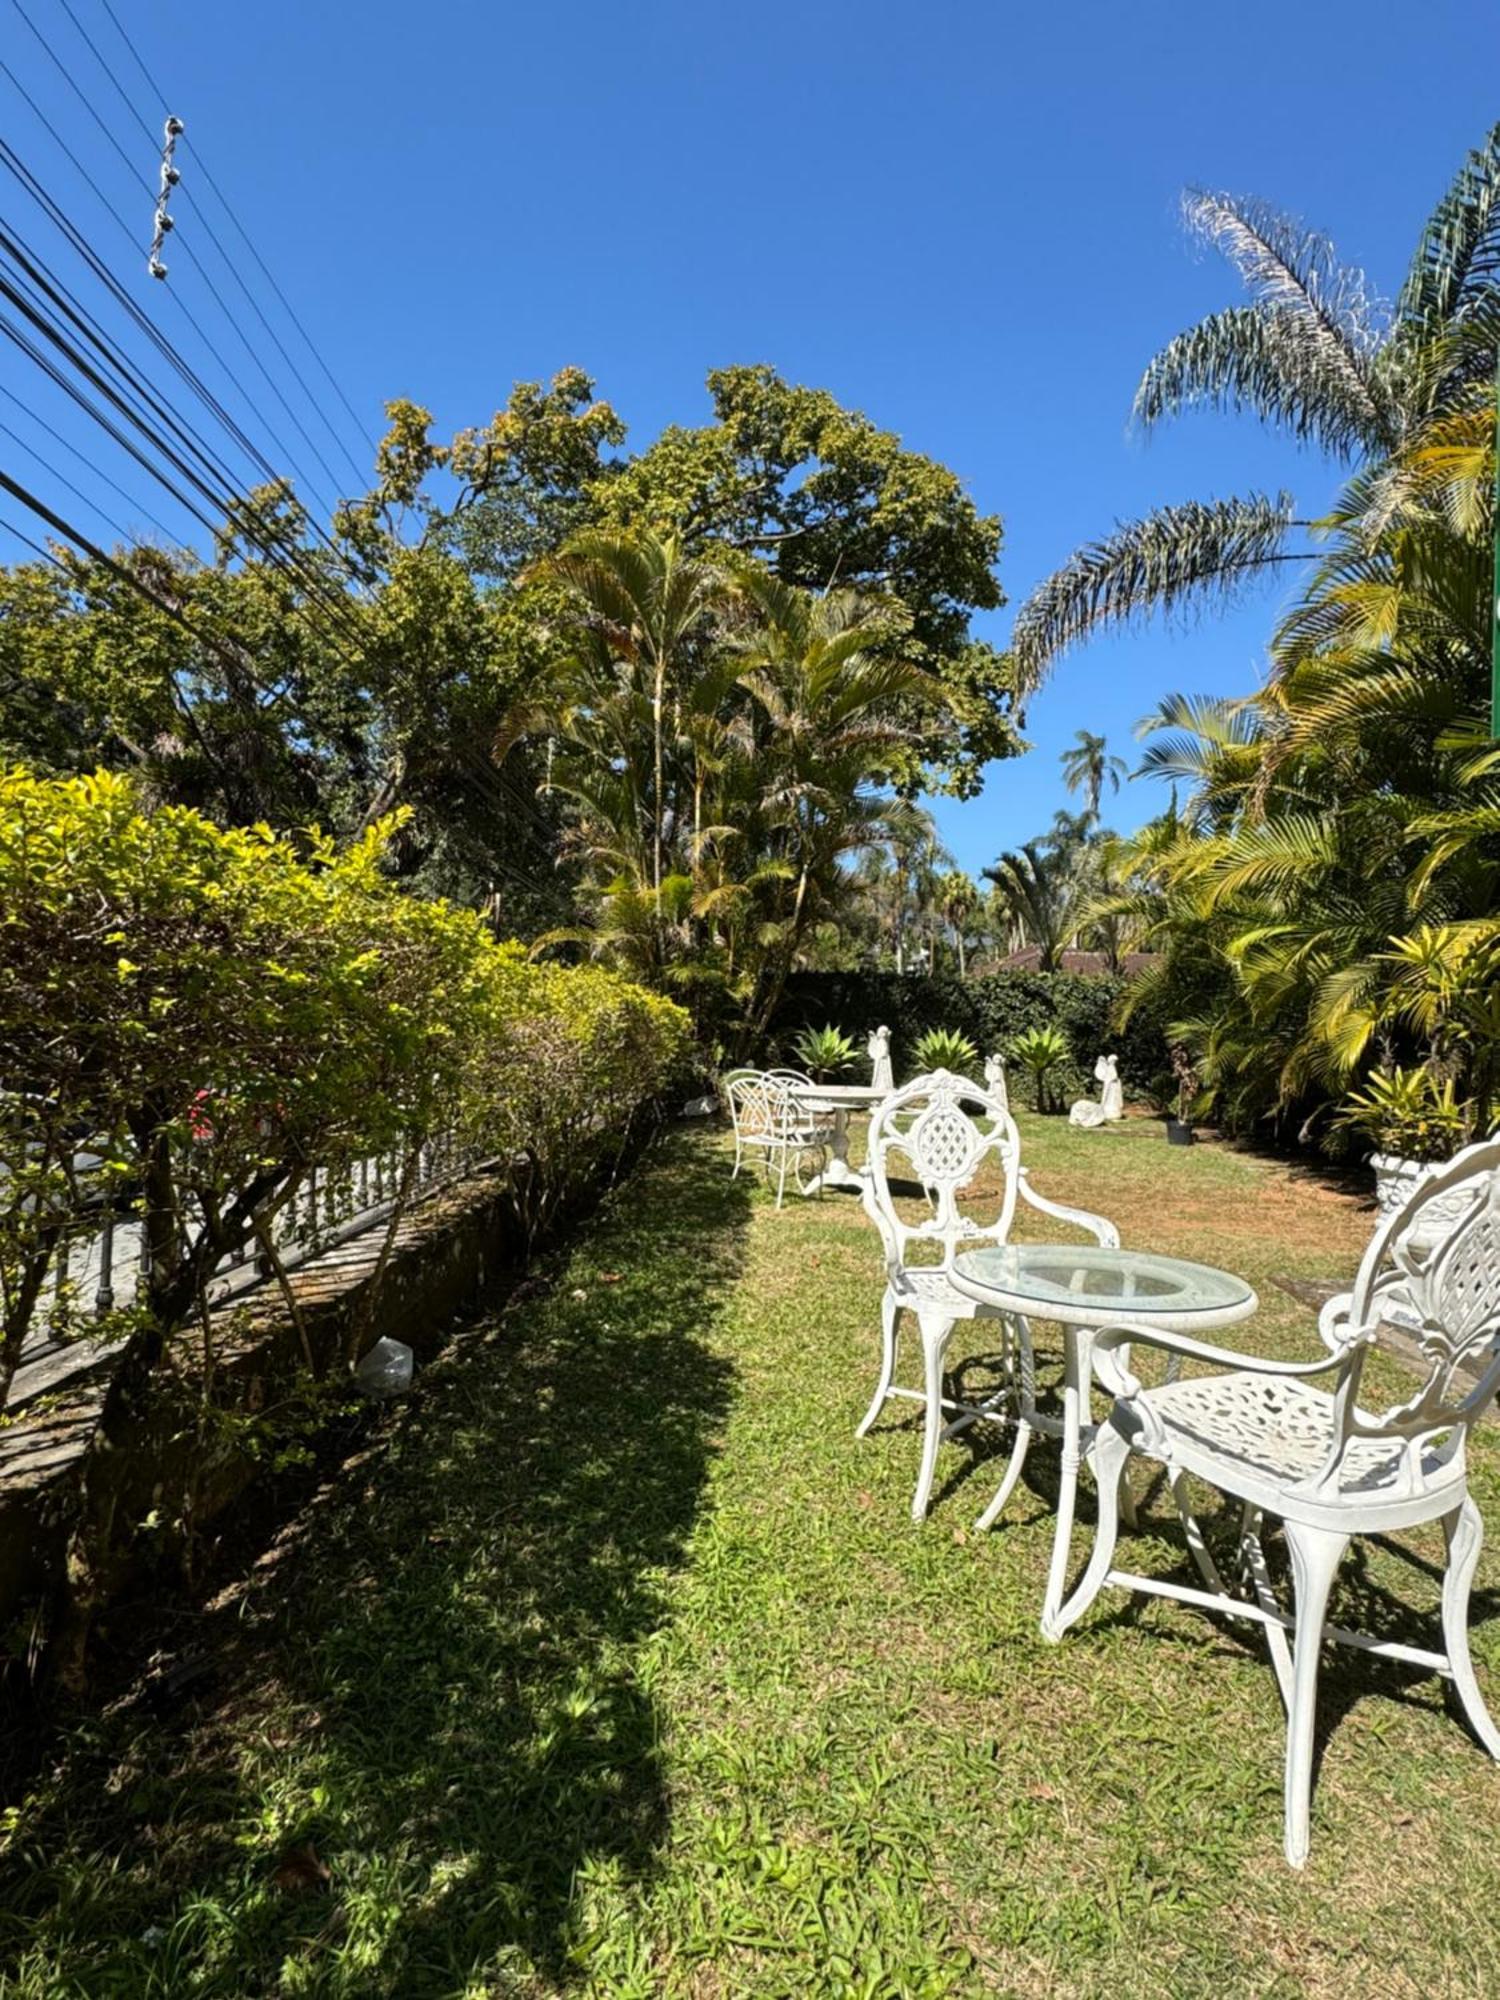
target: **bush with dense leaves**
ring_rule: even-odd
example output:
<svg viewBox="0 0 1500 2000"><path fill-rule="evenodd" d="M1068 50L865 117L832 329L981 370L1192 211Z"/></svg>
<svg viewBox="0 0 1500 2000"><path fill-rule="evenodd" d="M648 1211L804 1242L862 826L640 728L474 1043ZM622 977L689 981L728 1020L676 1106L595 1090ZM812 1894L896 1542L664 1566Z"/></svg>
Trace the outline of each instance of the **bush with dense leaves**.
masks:
<svg viewBox="0 0 1500 2000"><path fill-rule="evenodd" d="M1007 1052L1018 1037L1035 1027L1056 1026L1067 1039L1071 1060L1058 1075L1059 1088L1073 1096L1088 1088L1094 1063L1103 1052L1118 1055L1121 1079L1129 1092L1150 1099L1171 1067L1162 1022L1147 1008L1136 1009L1122 1028L1111 1025L1127 988L1123 978L1009 970L969 979L863 972L800 972L789 979L764 1052L772 1059L789 1048L800 1030L811 1023L832 1022L860 1043L880 1024L890 1026L897 1074L909 1067L916 1042L931 1029L949 1029L969 1037L983 1056Z"/></svg>
<svg viewBox="0 0 1500 2000"><path fill-rule="evenodd" d="M0 1400L70 1236L110 1212L139 1224L149 1254L138 1296L106 1329L122 1341L95 1438L79 1465L80 1525L68 1566L81 1608L105 1595L128 1519L117 1494L170 1399L188 1433L208 1437L219 1328L209 1309L209 1282L224 1260L254 1242L270 1257L270 1221L308 1182L378 1153L394 1155L403 1200L423 1147L439 1134L462 1138L503 1163L527 1240L621 1143L637 1107L660 1089L688 1034L682 1010L604 970L531 966L518 947L495 944L477 915L403 893L383 871L384 826L342 851L314 830L295 840L262 827L224 829L184 806L148 810L132 783L115 775L50 780L9 769L0 781ZM355 1359L361 1314L334 1351L314 1351L289 1297L301 1341L300 1374L339 1382Z"/></svg>

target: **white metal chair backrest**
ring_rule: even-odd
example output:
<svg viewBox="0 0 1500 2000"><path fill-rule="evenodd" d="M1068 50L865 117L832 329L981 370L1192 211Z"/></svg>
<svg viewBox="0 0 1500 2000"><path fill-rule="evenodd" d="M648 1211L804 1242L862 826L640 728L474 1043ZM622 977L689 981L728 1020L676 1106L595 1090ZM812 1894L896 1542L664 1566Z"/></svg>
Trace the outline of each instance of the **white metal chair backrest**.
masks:
<svg viewBox="0 0 1500 2000"><path fill-rule="evenodd" d="M1018 1193L1020 1146L1016 1128L1004 1104L987 1087L940 1069L910 1081L880 1103L872 1114L868 1135L864 1205L881 1232L892 1277L907 1267L948 1264L961 1246L1008 1240ZM1001 1170L999 1206L988 1219L977 1220L961 1211L958 1198L991 1158ZM919 1221L908 1221L898 1212L891 1184L893 1180L913 1180L927 1191L933 1211ZM916 1243L923 1249L913 1258Z"/></svg>
<svg viewBox="0 0 1500 2000"><path fill-rule="evenodd" d="M1402 1208L1376 1228L1350 1293L1330 1302L1319 1319L1324 1341L1348 1354L1335 1386L1336 1440L1332 1453L1311 1483L1319 1488L1334 1483L1348 1446L1354 1439L1406 1440L1404 1479L1410 1487L1420 1483L1424 1453L1437 1446L1437 1462L1446 1466L1463 1448L1469 1426L1481 1415L1500 1387L1500 1137L1469 1146L1417 1187ZM1413 1328L1427 1371L1417 1394L1373 1418L1358 1410L1358 1394L1365 1356L1383 1319Z"/></svg>
<svg viewBox="0 0 1500 2000"><path fill-rule="evenodd" d="M817 1121L800 1093L814 1089L811 1079L795 1071L775 1070L767 1072L761 1080L761 1101L764 1105L770 1131L778 1140L789 1141L808 1135Z"/></svg>
<svg viewBox="0 0 1500 2000"><path fill-rule="evenodd" d="M766 1078L764 1073L753 1069L743 1069L729 1073L723 1080L723 1087L736 1133L741 1138L767 1134L770 1124L770 1114L765 1091Z"/></svg>

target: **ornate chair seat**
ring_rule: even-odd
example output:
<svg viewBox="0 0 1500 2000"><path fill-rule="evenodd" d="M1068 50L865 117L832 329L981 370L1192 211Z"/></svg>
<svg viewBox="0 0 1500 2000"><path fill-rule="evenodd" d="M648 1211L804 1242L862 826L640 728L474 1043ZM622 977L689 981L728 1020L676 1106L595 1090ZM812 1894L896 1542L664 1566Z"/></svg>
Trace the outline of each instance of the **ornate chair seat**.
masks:
<svg viewBox="0 0 1500 2000"><path fill-rule="evenodd" d="M1338 1436L1339 1420L1335 1396L1296 1378L1282 1378L1246 1370L1215 1376L1182 1379L1144 1390L1132 1402L1130 1419L1146 1417L1132 1439L1141 1447L1233 1495L1277 1514L1323 1513L1346 1497L1400 1502L1408 1497L1408 1448L1404 1440L1353 1437L1339 1459L1335 1490L1318 1495L1314 1481L1329 1460ZM1434 1490L1441 1485L1462 1486L1465 1468L1429 1446L1416 1465L1424 1515ZM1159 1442L1145 1443L1153 1419L1164 1433ZM1377 1420L1366 1411L1355 1410L1356 1419L1372 1427Z"/></svg>

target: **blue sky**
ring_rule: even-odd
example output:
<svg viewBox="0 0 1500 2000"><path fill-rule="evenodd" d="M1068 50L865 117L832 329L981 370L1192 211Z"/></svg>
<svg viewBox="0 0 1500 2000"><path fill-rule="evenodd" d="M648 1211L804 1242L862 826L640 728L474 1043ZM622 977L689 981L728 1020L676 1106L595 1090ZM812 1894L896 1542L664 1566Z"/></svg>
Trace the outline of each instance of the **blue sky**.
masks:
<svg viewBox="0 0 1500 2000"><path fill-rule="evenodd" d="M1500 114L1495 10L1451 0L1218 7L1077 0L1070 7L767 0L754 10L680 0L582 0L572 6L261 0L252 8L115 0L188 135L242 219L362 417L397 393L426 403L443 429L486 418L516 380L583 365L645 444L665 423L702 421L708 368L756 360L823 387L959 471L980 506L1005 518L1002 582L1012 605L1079 541L1168 500L1285 484L1314 507L1333 490L1328 468L1238 422L1190 417L1145 443L1125 433L1140 366L1173 333L1234 295L1228 267L1184 241L1176 203L1188 181L1266 196L1315 222L1389 294L1424 218L1464 153ZM1129 754L1131 725L1165 690L1242 691L1256 682L1275 594L1190 628L1102 641L1064 660L1028 716L1032 754L996 769L981 800L936 805L945 840L971 870L1044 826L1063 799L1056 757L1080 726ZM300 458L307 453L175 243L167 288L153 286L123 235L2 75L0 130L87 230L133 293L211 379L217 368L177 316L187 303ZM0 0L0 53L110 199L149 234L150 202L13 10ZM132 159L147 148L57 0L21 0ZM153 129L161 118L96 0L69 0ZM74 442L103 453L8 347L0 377ZM86 526L80 502L0 435L0 461ZM24 415L0 406L0 419L96 491ZM48 239L11 183L0 212L40 245ZM1137 784L1114 813L1127 826L1159 808L1159 796ZM137 498L150 488L117 454L107 468ZM278 361L231 290L228 301L278 373ZM286 395L331 458L329 442L285 378ZM304 371L349 433L331 394L299 352ZM1003 642L1009 610L984 623Z"/></svg>

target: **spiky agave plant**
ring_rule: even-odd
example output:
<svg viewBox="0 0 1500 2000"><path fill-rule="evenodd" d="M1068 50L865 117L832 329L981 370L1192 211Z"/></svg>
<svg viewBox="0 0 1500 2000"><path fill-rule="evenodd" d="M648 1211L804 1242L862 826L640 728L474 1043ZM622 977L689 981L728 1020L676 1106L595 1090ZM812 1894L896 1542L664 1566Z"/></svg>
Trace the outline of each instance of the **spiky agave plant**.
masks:
<svg viewBox="0 0 1500 2000"><path fill-rule="evenodd" d="M853 1065L857 1056L856 1046L851 1038L835 1027L829 1026L804 1029L795 1039L793 1046L799 1060L813 1079L822 1082L846 1073Z"/></svg>
<svg viewBox="0 0 1500 2000"><path fill-rule="evenodd" d="M1067 1039L1059 1028L1051 1024L1033 1027L1014 1039L1010 1048L1010 1059L1028 1071L1033 1078L1036 1110L1041 1113L1052 1109L1051 1081L1057 1071L1069 1061L1071 1053Z"/></svg>
<svg viewBox="0 0 1500 2000"><path fill-rule="evenodd" d="M940 1069L967 1076L973 1075L979 1060L976 1046L970 1038L961 1031L945 1028L927 1030L915 1043L913 1051L914 1074L924 1075Z"/></svg>

